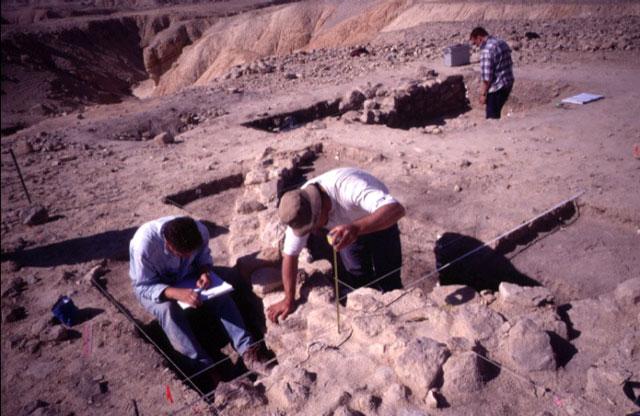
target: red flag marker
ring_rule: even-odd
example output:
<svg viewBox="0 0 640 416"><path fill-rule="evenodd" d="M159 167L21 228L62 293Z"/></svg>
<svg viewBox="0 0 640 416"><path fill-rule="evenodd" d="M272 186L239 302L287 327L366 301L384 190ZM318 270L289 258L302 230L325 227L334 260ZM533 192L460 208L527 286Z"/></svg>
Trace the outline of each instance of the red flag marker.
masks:
<svg viewBox="0 0 640 416"><path fill-rule="evenodd" d="M169 385L166 385L166 397L168 402L172 404L174 403L171 392Z"/></svg>

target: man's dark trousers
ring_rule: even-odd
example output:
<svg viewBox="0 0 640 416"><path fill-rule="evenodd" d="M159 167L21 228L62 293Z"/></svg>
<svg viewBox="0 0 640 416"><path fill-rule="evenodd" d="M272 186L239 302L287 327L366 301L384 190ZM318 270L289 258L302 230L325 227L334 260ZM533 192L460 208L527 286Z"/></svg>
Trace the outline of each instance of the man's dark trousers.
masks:
<svg viewBox="0 0 640 416"><path fill-rule="evenodd" d="M401 277L402 254L399 230L397 224L383 230L360 236L355 242L339 251L338 272L339 279L354 288L368 286L385 292L396 289L402 288ZM332 249L326 239L326 231L311 235L308 242L308 247L312 256L316 259L323 258L333 262ZM341 294L348 293L343 285L340 290Z"/></svg>
<svg viewBox="0 0 640 416"><path fill-rule="evenodd" d="M497 91L487 94L486 101L486 119L500 119L501 115L501 111L509 96L512 90L512 86L507 86L509 87L504 87Z"/></svg>

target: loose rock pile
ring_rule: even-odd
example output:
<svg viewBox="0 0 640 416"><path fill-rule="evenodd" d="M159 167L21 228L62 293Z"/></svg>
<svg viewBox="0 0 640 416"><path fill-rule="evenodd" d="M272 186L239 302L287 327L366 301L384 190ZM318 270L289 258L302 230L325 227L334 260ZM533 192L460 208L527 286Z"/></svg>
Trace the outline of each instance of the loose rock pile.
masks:
<svg viewBox="0 0 640 416"><path fill-rule="evenodd" d="M416 288L383 293L364 287L350 293L340 311L340 331L337 324L331 265L325 260L311 262L303 253L299 267L297 297L300 301L296 311L278 325L267 323L266 345L277 355L278 364L270 375L252 386L241 380L222 385L215 402L227 415L256 413L258 408L285 414L357 415L362 414L425 414L425 410L448 406L461 409L483 396L494 380L501 385L513 385L518 394L534 396L554 410L553 397L569 397L563 405L569 414L587 414L604 406L601 399L605 394L613 410L626 400L623 387L640 377L637 329L612 331L616 321L640 317L640 278L630 279L613 291L596 299L585 299L560 307L549 290L543 287L523 287L509 283L501 283L498 291L477 292L466 286L437 286L429 295ZM279 261L284 227L277 222L276 201L283 191L301 183L297 169L317 158L323 146L315 145L297 152L277 153L268 148L244 177L245 193L238 201L229 239L230 254L236 259L241 274L252 281L255 293L262 297L265 307L281 300ZM582 394L565 393L566 386L558 385L557 371L567 364L576 351L595 360L585 371ZM363 106L362 97L354 93L342 105Z"/></svg>
<svg viewBox="0 0 640 416"><path fill-rule="evenodd" d="M369 43L350 46L340 46L297 51L287 55L262 57L258 60L237 65L220 78L221 83L241 83L246 89L257 90L266 88L282 89L292 82L301 82L319 84L331 84L380 69L393 68L412 62L421 62L443 58L443 49L450 45L466 41L473 25L467 22L432 22L404 30L400 39L394 32L381 33ZM637 34L640 26L640 19L634 15L621 17L565 19L554 21L489 21L484 24L491 33L508 41L513 51L513 58L517 65L538 62L548 62L561 58L560 53L611 51L634 51L640 49L640 38ZM355 53L364 49L368 53Z"/></svg>
<svg viewBox="0 0 640 416"><path fill-rule="evenodd" d="M390 90L386 89L382 84L369 85L348 92L342 99L340 107L345 122L357 121L366 124L384 124L390 127L399 128L407 128L424 125L428 120L457 111L462 111L467 108L466 89L462 76L451 76L442 81L436 79L418 80L412 80L401 86Z"/></svg>
<svg viewBox="0 0 640 416"><path fill-rule="evenodd" d="M281 281L279 270L273 267L279 263L285 228L279 221L276 211L277 207L277 198L285 191L293 187L300 179L299 169L316 159L323 151L322 144L318 143L298 152L282 153L277 154L269 147L244 176L244 195L237 200L235 212L229 231L230 236L228 241L229 253L232 264L237 263L241 275L246 279L251 279L256 293L263 294L280 287Z"/></svg>
<svg viewBox="0 0 640 416"><path fill-rule="evenodd" d="M499 377L514 385L520 394L534 396L553 409L552 395L561 395L556 376L563 353L558 344L571 345L572 337L566 321L562 320L550 292L542 287L522 287L502 282L499 292L477 293L467 286L438 286L428 295L417 289L399 290L383 294L364 287L349 294L340 312L340 332L337 328L330 267L326 261L302 264L303 273L297 289L302 300L294 314L278 325L269 324L265 343L277 354L278 362L271 375L258 381L265 389L242 389L223 403L228 414L239 414L251 410L261 401L271 410L284 414L331 414L335 415L386 414L426 414L426 410L444 406L460 408L479 399L492 381ZM585 374L586 394L566 401L564 405L569 414L589 414L595 403L602 409L602 397L606 393L617 406L625 400L621 385L640 376L637 332L621 330L612 339L599 341L605 353ZM616 291L601 298L576 302L575 308L581 309L583 303L599 303L598 307L588 307L602 316L594 318L603 322L614 318L624 307L635 316L640 312L640 279L636 278L623 283ZM271 293L263 298L267 306L281 299L281 293ZM584 346L586 353L601 351ZM574 325L582 321L570 315ZM242 391L260 398L244 397Z"/></svg>
<svg viewBox="0 0 640 416"><path fill-rule="evenodd" d="M338 116L346 123L359 122L365 124L383 124L393 128L407 129L425 125L437 118L451 114L462 112L469 108L464 78L458 75L448 77L443 81L435 78L435 71L431 70L420 78L407 81L403 84L394 88L388 87L381 83L373 85L370 83L348 91L340 98L318 102L310 107L286 113L277 114L245 123L244 125L273 132L277 132L294 128L300 124L314 122L307 127L312 130L326 128L319 119L331 116ZM440 134L442 130L431 127L423 132L430 134Z"/></svg>

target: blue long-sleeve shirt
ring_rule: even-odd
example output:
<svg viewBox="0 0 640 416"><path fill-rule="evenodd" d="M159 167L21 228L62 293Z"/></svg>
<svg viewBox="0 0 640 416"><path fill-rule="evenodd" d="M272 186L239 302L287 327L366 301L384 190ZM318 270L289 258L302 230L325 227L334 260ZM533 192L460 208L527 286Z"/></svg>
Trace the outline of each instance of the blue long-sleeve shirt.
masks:
<svg viewBox="0 0 640 416"><path fill-rule="evenodd" d="M130 275L135 293L138 298L143 298L157 302L161 302L161 295L166 288L174 285L188 276L197 276L200 269L206 266L211 267L213 262L208 244L209 240L209 233L205 225L196 220L196 223L201 234L203 242L202 246L188 258L183 259L170 252L161 233L162 226L176 216L169 216L145 223L135 233L130 243Z"/></svg>

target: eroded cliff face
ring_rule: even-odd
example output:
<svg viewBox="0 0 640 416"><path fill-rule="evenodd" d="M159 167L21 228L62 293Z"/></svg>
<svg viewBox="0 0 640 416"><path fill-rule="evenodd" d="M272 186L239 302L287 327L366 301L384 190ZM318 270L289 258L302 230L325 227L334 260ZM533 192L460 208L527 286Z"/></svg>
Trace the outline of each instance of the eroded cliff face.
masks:
<svg viewBox="0 0 640 416"><path fill-rule="evenodd" d="M151 79L156 83L160 80L160 77L170 69L180 56L184 48L200 38L205 30L211 25L211 21L216 19L199 19L193 20L171 22L162 30L152 34L147 45L143 47L143 56L145 69Z"/></svg>
<svg viewBox="0 0 640 416"><path fill-rule="evenodd" d="M158 79L176 60L184 47L194 41L216 17L193 19L191 14L135 13L80 19L60 19L35 25L20 26L8 25L2 35L3 93L3 104L11 108L12 112L3 112L3 133L9 133L48 117L66 113L87 105L116 103L131 96L133 86L149 78Z"/></svg>
<svg viewBox="0 0 640 416"><path fill-rule="evenodd" d="M35 5L20 9L3 6L2 60L5 77L2 82L5 102L13 109L13 113L3 113L3 132L11 133L49 116L65 113L86 105L118 102L132 95L132 91L142 80L151 80L150 92L156 95L171 94L191 85L206 85L230 74L234 67L257 66L249 72L268 73L280 70L289 79L307 75L289 71L278 58L300 53L299 61L326 61L323 50L385 41L412 29L417 37L423 28L435 27L442 22L461 22L458 33L423 36L423 41L377 48L369 44L366 53L385 55L385 60L433 58L449 42L464 41L466 30L478 22L488 20L517 21L543 20L633 17L640 15L640 3L615 1L610 4L541 2L536 4L523 4L462 2L450 3L423 1L389 0L345 1L325 0L298 2L265 1L261 2L222 2L154 7L144 2L110 4L100 8L58 8ZM632 32L613 22L616 27L604 35L602 42L590 43L589 32L580 37L557 30L543 34L538 42L528 42L513 34L509 40L517 51L533 47L543 50L623 49L634 45ZM342 65L341 56L313 68L313 73L332 76L332 69ZM26 89L27 85L39 84L37 88Z"/></svg>
<svg viewBox="0 0 640 416"><path fill-rule="evenodd" d="M438 22L468 22L468 26L487 20L537 20L640 15L640 6L636 3L623 3L604 6L594 3L491 4L466 2L454 3L396 0L372 1L347 1L339 2L327 0L318 2L304 2L271 8L222 20L208 29L194 44L192 48L187 48L174 64L157 82L156 94L171 93L192 84L205 84L222 75L232 66L249 63L270 55L283 55L299 50L308 50L355 45L370 42L381 34L413 28L420 25Z"/></svg>

